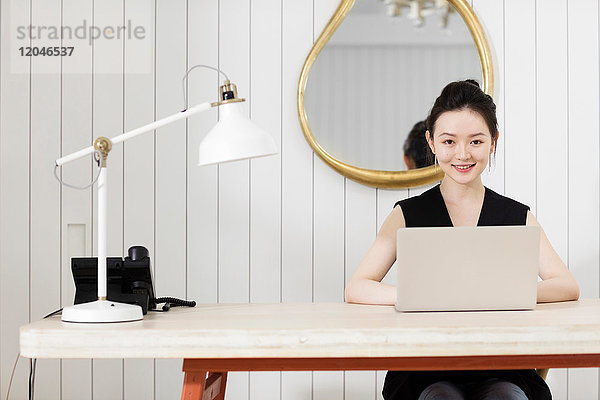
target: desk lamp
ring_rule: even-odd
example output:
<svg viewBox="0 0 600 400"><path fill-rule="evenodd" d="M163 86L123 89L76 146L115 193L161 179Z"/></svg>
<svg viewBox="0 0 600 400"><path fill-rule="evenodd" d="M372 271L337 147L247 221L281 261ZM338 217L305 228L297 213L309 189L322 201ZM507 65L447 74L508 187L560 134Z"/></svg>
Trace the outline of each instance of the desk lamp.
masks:
<svg viewBox="0 0 600 400"><path fill-rule="evenodd" d="M253 123L243 113L239 103L246 100L237 97L237 88L221 70L203 65L195 65L187 71L183 79L185 106L183 111L111 138L100 137L95 140L93 145L56 160L55 175L58 180L57 168L72 161L93 153L99 169L97 176L87 188L98 182L97 232L98 242L98 300L66 307L62 311L62 320L69 322L118 322L139 320L143 318L141 306L119 303L107 300L107 270L106 266L107 212L107 176L106 172L108 155L113 145L123 142L131 138L215 107L220 107L220 117L218 122L201 142L199 148L199 166L277 154L275 142L271 136ZM206 102L187 109L187 96L185 85L188 74L196 67L210 68L223 74L225 78L224 84L219 87L219 101L214 103Z"/></svg>

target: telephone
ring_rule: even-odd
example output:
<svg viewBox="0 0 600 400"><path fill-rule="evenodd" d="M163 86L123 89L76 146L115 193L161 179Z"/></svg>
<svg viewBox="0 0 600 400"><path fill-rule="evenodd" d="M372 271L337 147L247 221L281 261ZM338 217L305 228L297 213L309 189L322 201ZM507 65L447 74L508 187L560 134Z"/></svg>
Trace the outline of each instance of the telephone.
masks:
<svg viewBox="0 0 600 400"><path fill-rule="evenodd" d="M141 305L144 316L149 309L156 308L157 300L154 295L148 249L142 246L133 246L128 249L128 256L123 259L119 257L107 257L107 300L124 303ZM97 269L98 261L96 256L87 258L71 258L71 268L76 288L74 304L84 303L97 300Z"/></svg>

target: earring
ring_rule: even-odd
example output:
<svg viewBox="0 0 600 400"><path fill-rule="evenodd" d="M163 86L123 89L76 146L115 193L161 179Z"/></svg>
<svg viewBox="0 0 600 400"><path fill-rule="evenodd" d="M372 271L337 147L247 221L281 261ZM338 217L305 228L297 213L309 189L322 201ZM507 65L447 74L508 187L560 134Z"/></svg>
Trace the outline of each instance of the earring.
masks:
<svg viewBox="0 0 600 400"><path fill-rule="evenodd" d="M438 163L437 154L434 153L434 173L437 173L437 165Z"/></svg>

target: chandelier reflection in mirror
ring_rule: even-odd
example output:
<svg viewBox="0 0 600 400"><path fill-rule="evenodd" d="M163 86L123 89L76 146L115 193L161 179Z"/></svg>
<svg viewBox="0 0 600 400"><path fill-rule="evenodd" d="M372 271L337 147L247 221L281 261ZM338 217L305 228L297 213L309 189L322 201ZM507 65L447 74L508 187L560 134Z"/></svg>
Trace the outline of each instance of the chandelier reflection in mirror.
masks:
<svg viewBox="0 0 600 400"><path fill-rule="evenodd" d="M395 17L404 16L413 22L415 26L423 26L425 22L425 17L439 15L439 24L441 28L447 28L449 15L453 12L453 8L450 5L447 0L381 0L385 4L387 15L391 17Z"/></svg>

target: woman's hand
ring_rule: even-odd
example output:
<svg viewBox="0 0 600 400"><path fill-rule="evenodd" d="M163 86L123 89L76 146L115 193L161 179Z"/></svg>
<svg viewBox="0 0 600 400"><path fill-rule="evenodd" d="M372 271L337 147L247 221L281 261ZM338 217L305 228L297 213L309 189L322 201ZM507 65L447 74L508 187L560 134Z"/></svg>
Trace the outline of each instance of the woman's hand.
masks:
<svg viewBox="0 0 600 400"><path fill-rule="evenodd" d="M579 287L574 277L553 248L541 226L531 212L528 212L526 225L531 226L540 226L541 231L540 244L540 251L539 274L542 281L538 282L537 291L537 303L577 300L580 294Z"/></svg>

